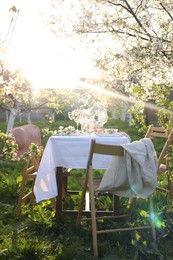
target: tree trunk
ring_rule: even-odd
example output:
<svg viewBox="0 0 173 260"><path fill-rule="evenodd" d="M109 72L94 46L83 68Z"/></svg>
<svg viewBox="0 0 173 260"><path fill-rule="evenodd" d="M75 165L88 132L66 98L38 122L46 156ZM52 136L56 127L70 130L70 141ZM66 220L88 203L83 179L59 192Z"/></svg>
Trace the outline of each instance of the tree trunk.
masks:
<svg viewBox="0 0 173 260"><path fill-rule="evenodd" d="M52 121L55 122L55 113L56 112L52 111Z"/></svg>
<svg viewBox="0 0 173 260"><path fill-rule="evenodd" d="M13 128L14 126L15 119L18 112L18 110L13 108L10 110L10 114L7 127L7 132Z"/></svg>
<svg viewBox="0 0 173 260"><path fill-rule="evenodd" d="M27 114L27 118L28 124L31 124L31 112L28 112Z"/></svg>
<svg viewBox="0 0 173 260"><path fill-rule="evenodd" d="M9 117L8 111L6 111L6 123L8 123Z"/></svg>
<svg viewBox="0 0 173 260"><path fill-rule="evenodd" d="M22 121L22 116L20 112L19 114L19 118L20 124Z"/></svg>
<svg viewBox="0 0 173 260"><path fill-rule="evenodd" d="M125 102L123 102L122 107L120 120L123 121L127 120L126 119L127 105Z"/></svg>
<svg viewBox="0 0 173 260"><path fill-rule="evenodd" d="M115 118L116 116L116 111L115 107L112 111L112 118Z"/></svg>
<svg viewBox="0 0 173 260"><path fill-rule="evenodd" d="M129 116L129 120L128 118L129 124L130 127L132 124L132 114L130 112Z"/></svg>

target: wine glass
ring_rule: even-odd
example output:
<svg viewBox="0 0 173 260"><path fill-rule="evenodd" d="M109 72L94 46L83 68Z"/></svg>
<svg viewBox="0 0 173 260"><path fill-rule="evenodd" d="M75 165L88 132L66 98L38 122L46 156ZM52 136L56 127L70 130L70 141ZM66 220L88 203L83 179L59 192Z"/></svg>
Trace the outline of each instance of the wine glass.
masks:
<svg viewBox="0 0 173 260"><path fill-rule="evenodd" d="M107 112L107 110L99 104L97 103L96 105L91 108L91 112L93 121L97 129L98 128L102 128L103 126L107 121L108 117Z"/></svg>
<svg viewBox="0 0 173 260"><path fill-rule="evenodd" d="M68 116L70 120L74 120L76 122L77 126L77 131L78 131L80 120L80 113L81 113L80 109L76 109L71 112L68 112Z"/></svg>

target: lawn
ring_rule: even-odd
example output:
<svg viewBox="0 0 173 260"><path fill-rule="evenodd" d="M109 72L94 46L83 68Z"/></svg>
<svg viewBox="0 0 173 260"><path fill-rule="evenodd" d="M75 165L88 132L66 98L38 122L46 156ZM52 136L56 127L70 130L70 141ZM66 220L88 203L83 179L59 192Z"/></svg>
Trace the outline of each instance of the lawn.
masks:
<svg viewBox="0 0 173 260"><path fill-rule="evenodd" d="M55 216L55 211L50 201L44 201L40 203L31 205L26 203L22 207L22 214L18 219L16 216L16 209L22 172L23 162L1 162L0 167L0 259L31 259L52 260L56 259L61 260L79 260L84 259L88 260L93 259L92 250L91 228L90 223L83 223L80 229L76 230L74 217L64 217L61 222L56 223ZM157 246L152 245L150 232L146 231L118 233L114 234L106 234L99 236L99 259L107 260L124 259L138 259L136 260L145 259L172 259L173 253L173 203L171 198L164 193L155 191L154 196L155 221L157 233ZM139 134L135 128L131 127L125 122L120 122L112 119L105 125L109 128L114 127L129 134L132 140L138 140L143 136ZM72 125L72 121L63 121L50 124L43 122L34 122L41 129L47 127L51 130L57 130L60 125L68 126L69 124ZM79 183L74 184L74 180L83 176L83 171L77 170L73 170L69 179L69 189L82 189ZM134 209L134 214L132 218L134 224L140 221L142 217L137 217L140 210L141 205L139 200ZM76 209L79 202L79 196L70 196L70 206L64 202L64 207L74 206ZM42 135L43 145L45 146L49 136ZM6 127L6 123L1 123L1 131L5 131ZM156 150L159 150L159 144L157 144Z"/></svg>

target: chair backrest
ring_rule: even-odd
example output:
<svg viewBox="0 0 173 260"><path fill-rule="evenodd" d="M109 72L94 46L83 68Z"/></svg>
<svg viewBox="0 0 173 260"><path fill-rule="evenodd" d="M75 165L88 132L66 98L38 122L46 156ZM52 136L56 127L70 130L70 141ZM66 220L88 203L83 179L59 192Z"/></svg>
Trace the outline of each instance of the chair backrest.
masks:
<svg viewBox="0 0 173 260"><path fill-rule="evenodd" d="M40 130L36 125L32 125L32 124L30 125L25 125L11 129L8 133L11 133L15 138L16 142L18 145L18 152L17 154L19 158L24 152L28 152L29 150L29 146L33 143L39 146L41 146L41 137Z"/></svg>
<svg viewBox="0 0 173 260"><path fill-rule="evenodd" d="M149 127L145 136L147 138L156 139L163 139L164 141L162 149L158 157L158 168L159 168L161 163L162 163L164 158L168 151L169 146L173 140L173 129L168 130L168 129L160 127L152 126L153 125L149 126Z"/></svg>
<svg viewBox="0 0 173 260"><path fill-rule="evenodd" d="M123 147L119 145L111 144L97 143L95 139L94 138L91 142L90 151L88 159L88 166L91 165L92 165L93 154L98 154L114 156L122 156L124 155L124 151Z"/></svg>
<svg viewBox="0 0 173 260"><path fill-rule="evenodd" d="M35 154L28 158L28 160L26 160L26 163L24 167L24 173L30 174L29 173L37 172L39 167L40 161L42 155L43 149L42 151L41 147L39 152L41 152L37 155Z"/></svg>

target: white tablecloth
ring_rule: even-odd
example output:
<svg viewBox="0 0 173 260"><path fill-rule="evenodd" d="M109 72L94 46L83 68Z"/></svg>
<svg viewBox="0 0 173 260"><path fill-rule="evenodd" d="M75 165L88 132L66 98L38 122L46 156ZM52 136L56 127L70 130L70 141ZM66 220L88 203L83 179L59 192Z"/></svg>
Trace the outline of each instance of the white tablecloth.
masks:
<svg viewBox="0 0 173 260"><path fill-rule="evenodd" d="M96 139L96 141L101 143L116 144L124 144L130 142L129 137L125 134L118 133L113 135L104 135L91 136L54 136L50 137L47 143L41 160L36 179L34 187L34 193L36 198L36 202L56 197L58 195L56 179L56 168L59 167L78 169L85 169L87 165L87 161L90 147L91 139ZM107 169L111 162L111 156L96 155L93 159L93 169Z"/></svg>

